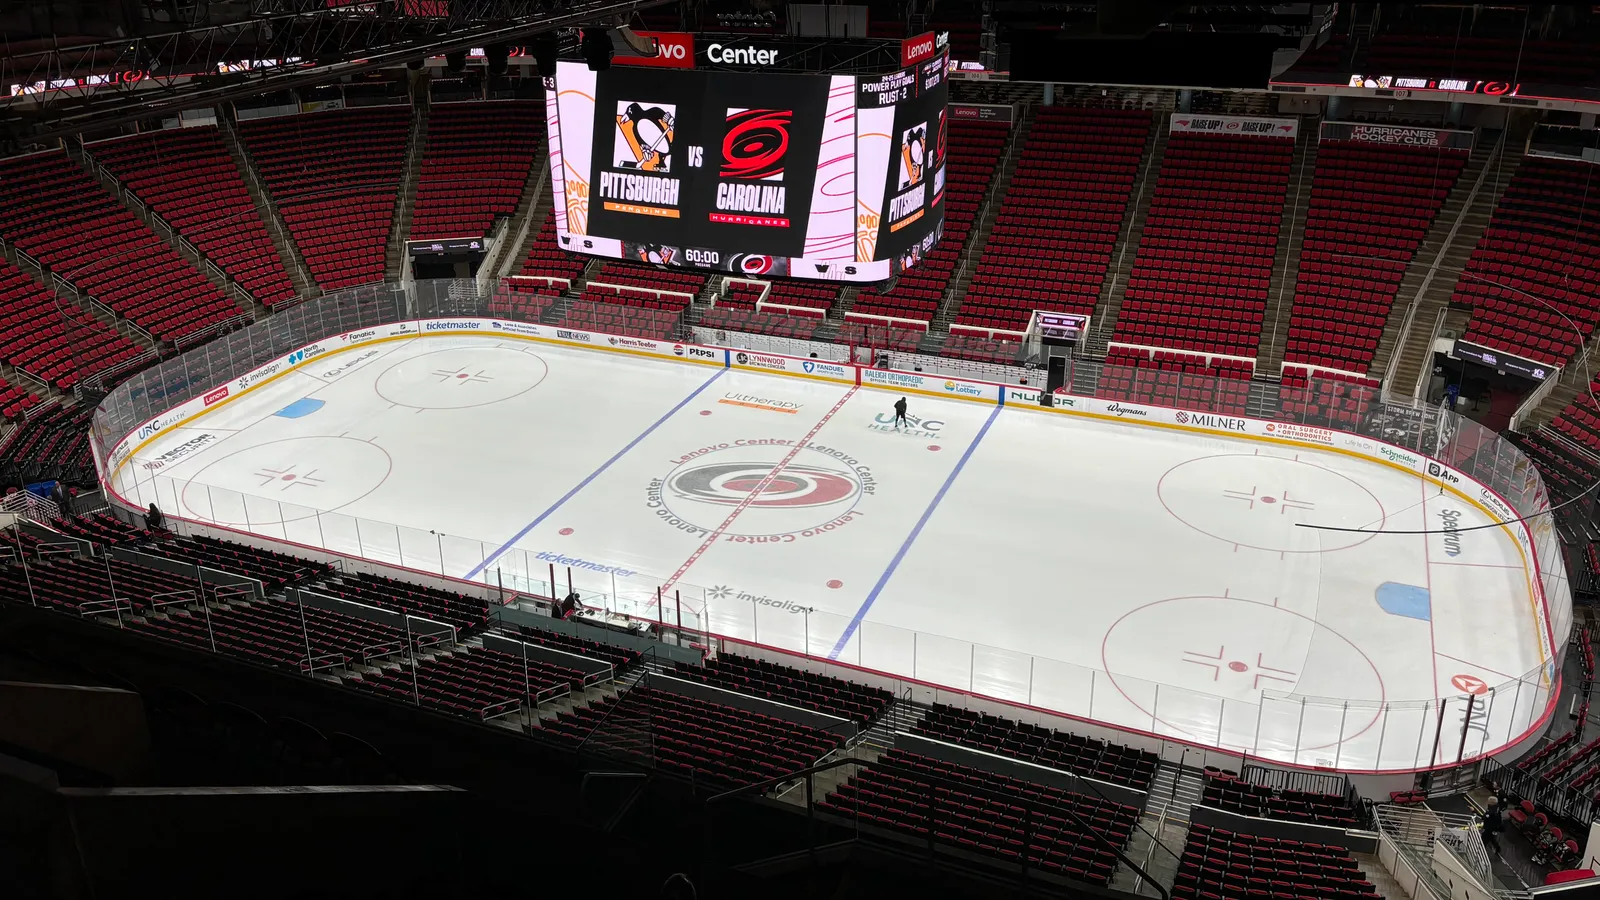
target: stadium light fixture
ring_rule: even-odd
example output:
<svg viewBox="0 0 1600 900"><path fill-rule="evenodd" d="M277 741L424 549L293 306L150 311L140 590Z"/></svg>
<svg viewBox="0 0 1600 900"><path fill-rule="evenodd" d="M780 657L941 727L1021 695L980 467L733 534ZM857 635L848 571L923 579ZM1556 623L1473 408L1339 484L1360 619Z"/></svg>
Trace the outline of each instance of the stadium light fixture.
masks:
<svg viewBox="0 0 1600 900"><path fill-rule="evenodd" d="M605 28L584 28L582 32L580 48L588 68L592 71L604 71L609 69L613 53L613 44Z"/></svg>

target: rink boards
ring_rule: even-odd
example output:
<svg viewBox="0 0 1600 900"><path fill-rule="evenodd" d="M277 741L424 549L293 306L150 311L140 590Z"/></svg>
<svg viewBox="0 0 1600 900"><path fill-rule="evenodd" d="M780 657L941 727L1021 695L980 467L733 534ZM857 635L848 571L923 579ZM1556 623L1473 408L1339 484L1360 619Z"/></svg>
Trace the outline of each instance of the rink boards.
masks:
<svg viewBox="0 0 1600 900"><path fill-rule="evenodd" d="M943 376L912 373L768 353L610 335L553 326L496 319L439 319L398 322L333 336L303 347L142 424L114 446L101 481L112 486L127 458L182 424L329 354L369 344L407 340L432 335L471 335L525 340L648 357L703 366L715 366L991 405L1020 407L1041 413L1111 420L1166 429L1255 440L1355 456L1414 475L1473 506L1508 532L1521 553L1545 661L1556 659L1554 630L1538 576L1538 562L1528 530L1500 495L1463 473L1435 460L1368 437L1306 425L1191 412L1162 407L1057 394L1052 407L1039 406L1039 390Z"/></svg>
<svg viewBox="0 0 1600 900"><path fill-rule="evenodd" d="M175 432L312 364L341 367L332 355L358 360L368 345L389 344L434 336L507 339L579 349L598 350L652 360L800 379L805 381L1010 408L1026 416L1057 415L1111 423L1142 425L1151 430L1232 439L1339 454L1384 467L1433 486L1481 512L1487 522L1498 523L1519 556L1530 608L1524 614L1536 623L1538 658L1546 668L1556 658L1554 628L1536 576L1538 563L1528 532L1503 499L1465 474L1418 454L1369 438L1309 426L1188 412L1139 404L1057 395L1054 409L1038 406L1039 391L949 377L880 370L864 366L733 349L640 339L493 319L451 319L402 322L332 336L280 357L140 425L113 447L102 480L114 489L128 477L122 473L135 456L175 463L192 450ZM1067 463L1061 469L1068 480L1078 476ZM1067 713L1084 714L1083 709L1061 709Z"/></svg>

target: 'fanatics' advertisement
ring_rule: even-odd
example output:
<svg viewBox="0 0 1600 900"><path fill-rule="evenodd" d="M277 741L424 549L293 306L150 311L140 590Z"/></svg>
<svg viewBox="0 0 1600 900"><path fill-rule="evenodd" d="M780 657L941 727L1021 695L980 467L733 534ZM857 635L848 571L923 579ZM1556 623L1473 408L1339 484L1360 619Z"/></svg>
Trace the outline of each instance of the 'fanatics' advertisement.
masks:
<svg viewBox="0 0 1600 900"><path fill-rule="evenodd" d="M945 56L860 84L851 76L615 68L595 73L579 62L559 62L556 78L546 82L557 239L563 249L672 267L829 280L877 282L920 262L942 234L946 119Z"/></svg>

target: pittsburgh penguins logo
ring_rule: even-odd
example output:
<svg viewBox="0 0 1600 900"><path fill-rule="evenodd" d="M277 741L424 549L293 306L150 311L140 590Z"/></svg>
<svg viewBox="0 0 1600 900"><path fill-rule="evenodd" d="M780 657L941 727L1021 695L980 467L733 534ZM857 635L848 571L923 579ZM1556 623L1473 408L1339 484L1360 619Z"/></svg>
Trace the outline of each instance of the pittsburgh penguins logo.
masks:
<svg viewBox="0 0 1600 900"><path fill-rule="evenodd" d="M658 244L647 243L633 246L633 252L641 262L663 266L667 266L675 264L678 252L677 248Z"/></svg>
<svg viewBox="0 0 1600 900"><path fill-rule="evenodd" d="M644 106L635 102L619 101L619 113L616 117L618 135L613 154L613 165L619 168L640 170L660 174L671 171L676 105L667 104Z"/></svg>
<svg viewBox="0 0 1600 900"><path fill-rule="evenodd" d="M733 506L738 505L774 509L798 509L831 505L853 499L862 491L859 481L852 474L813 466L790 464L774 475L772 464L755 462L715 462L678 470L667 480L667 489L678 497L709 503Z"/></svg>
<svg viewBox="0 0 1600 900"><path fill-rule="evenodd" d="M903 133L901 144L901 160L899 180L899 189L904 190L922 182L927 159L927 123L920 123Z"/></svg>

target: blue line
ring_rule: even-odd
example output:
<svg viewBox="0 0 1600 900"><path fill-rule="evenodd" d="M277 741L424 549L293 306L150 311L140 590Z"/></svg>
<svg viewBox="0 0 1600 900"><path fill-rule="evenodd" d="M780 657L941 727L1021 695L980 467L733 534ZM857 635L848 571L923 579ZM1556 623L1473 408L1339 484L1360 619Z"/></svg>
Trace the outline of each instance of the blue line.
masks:
<svg viewBox="0 0 1600 900"><path fill-rule="evenodd" d="M980 429L974 439L953 468L945 481L858 610L829 654L829 659L836 659L859 627L868 611L889 581L976 449L987 433L1003 407L998 404Z"/></svg>
<svg viewBox="0 0 1600 900"><path fill-rule="evenodd" d="M681 410L729 369L722 368L668 411L630 442L487 557L483 563L473 569L464 576L464 580L473 580L509 549L607 470L612 465Z"/></svg>

